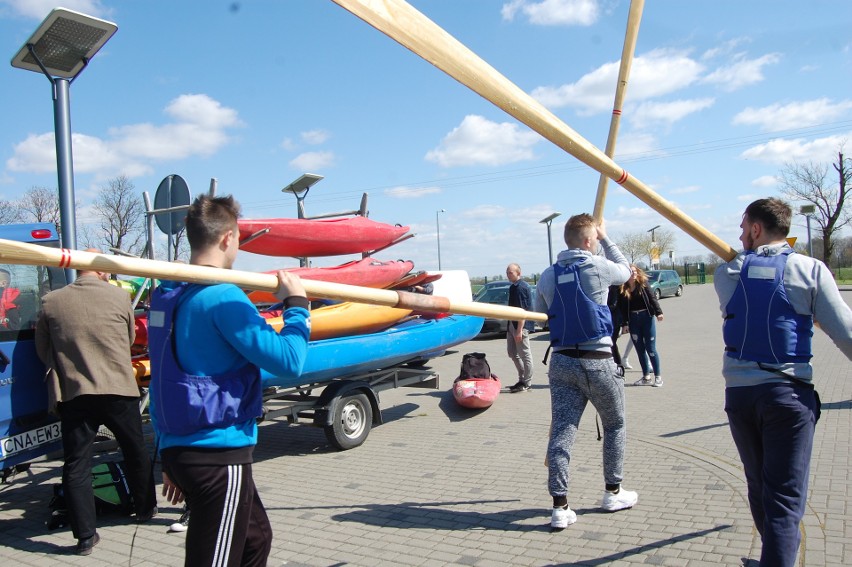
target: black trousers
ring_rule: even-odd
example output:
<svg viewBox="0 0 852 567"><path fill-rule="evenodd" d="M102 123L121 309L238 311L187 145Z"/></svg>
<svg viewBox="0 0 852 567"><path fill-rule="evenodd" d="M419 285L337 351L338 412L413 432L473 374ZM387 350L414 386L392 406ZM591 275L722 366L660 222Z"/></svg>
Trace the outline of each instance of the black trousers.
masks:
<svg viewBox="0 0 852 567"><path fill-rule="evenodd" d="M65 461L62 474L62 481L73 534L77 539L92 537L96 530L96 514L91 469L92 448L99 426L104 425L114 434L123 455L128 485L137 514L144 514L156 505L156 497L151 460L144 444L138 398L109 395L84 395L59 404L62 438Z"/></svg>
<svg viewBox="0 0 852 567"><path fill-rule="evenodd" d="M272 542L272 528L254 483L251 464L215 465L191 465L173 462L164 454L163 468L184 494L191 513L186 539L186 553L184 566L189 567L236 567L240 566L261 567L266 565Z"/></svg>

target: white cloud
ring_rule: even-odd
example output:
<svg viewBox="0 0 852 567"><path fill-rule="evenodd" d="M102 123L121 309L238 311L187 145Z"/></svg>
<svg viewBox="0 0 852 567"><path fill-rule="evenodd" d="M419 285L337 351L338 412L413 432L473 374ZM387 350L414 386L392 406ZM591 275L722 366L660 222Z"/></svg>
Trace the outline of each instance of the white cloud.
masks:
<svg viewBox="0 0 852 567"><path fill-rule="evenodd" d="M324 168L333 166L336 160L335 153L328 151L321 152L306 152L299 155L288 163L294 169L304 171L310 171L319 170Z"/></svg>
<svg viewBox="0 0 852 567"><path fill-rule="evenodd" d="M776 176L770 175L766 175L757 178L751 181L751 186L756 187L770 187L778 185L779 180Z"/></svg>
<svg viewBox="0 0 852 567"><path fill-rule="evenodd" d="M330 133L324 130L316 129L317 130L306 131L301 133L300 136L305 143L312 145L318 145L323 143L330 138Z"/></svg>
<svg viewBox="0 0 852 567"><path fill-rule="evenodd" d="M499 219L502 219L506 217L507 211L505 207L497 205L483 204L485 205L479 205L462 213L462 216L468 218L474 218L483 221Z"/></svg>
<svg viewBox="0 0 852 567"><path fill-rule="evenodd" d="M687 186L676 188L670 191L671 194L685 194L692 193L700 191L700 186L694 185L690 185L692 186Z"/></svg>
<svg viewBox="0 0 852 567"><path fill-rule="evenodd" d="M838 135L807 141L803 138L795 139L778 138L751 148L743 152L739 157L775 164L783 164L791 162L804 162L809 161L820 162L831 161L838 148L852 136L852 132L845 135Z"/></svg>
<svg viewBox="0 0 852 567"><path fill-rule="evenodd" d="M108 172L123 173L129 176L143 175L151 172L151 168L130 156L124 154L113 146L99 138L75 133L72 137L75 173L91 173ZM54 133L48 133L39 135L31 135L15 146L13 156L5 164L10 171L38 173L47 173L56 171L56 158Z"/></svg>
<svg viewBox="0 0 852 567"><path fill-rule="evenodd" d="M501 10L501 14L504 20L511 22L519 11L526 15L531 24L551 26L569 26L573 25L590 26L596 22L600 14L600 8L598 0L512 0L511 2L504 4Z"/></svg>
<svg viewBox="0 0 852 567"><path fill-rule="evenodd" d="M146 123L112 128L109 132L116 150L125 155L163 161L182 159L194 155L209 156L215 153L229 141L226 129L242 125L236 110L222 106L219 102L206 95L200 94L187 94L178 97L169 103L164 111L177 121L163 126Z"/></svg>
<svg viewBox="0 0 852 567"><path fill-rule="evenodd" d="M15 13L22 16L41 20L45 18L50 11L59 5L56 0L0 0L0 4L6 5ZM63 7L86 14L98 17L102 17L107 16L111 13L111 9L106 8L101 0L62 0L61 5Z"/></svg>
<svg viewBox="0 0 852 567"><path fill-rule="evenodd" d="M631 101L638 101L666 95L691 85L699 79L704 67L689 56L687 52L668 49L656 49L634 59L628 87L628 96ZM557 87L538 87L532 91L532 96L547 107L554 108L569 106L578 108L581 114L591 114L611 110L620 63L620 61L606 63L580 78L577 82Z"/></svg>
<svg viewBox="0 0 852 567"><path fill-rule="evenodd" d="M165 125L156 125L145 123L111 128L106 139L79 133L72 133L75 172L109 175L121 173L131 176L146 174L151 171L150 161L171 161L195 155L209 156L215 153L229 141L226 129L242 125L235 110L225 107L206 95L182 95L169 103L164 111L176 121ZM7 162L7 167L12 171L43 173L56 170L56 161L54 133L32 134L15 146L13 155Z"/></svg>
<svg viewBox="0 0 852 567"><path fill-rule="evenodd" d="M441 187L411 187L401 186L385 190L384 194L389 197L399 199L405 199L418 198L433 194L438 194L442 192Z"/></svg>
<svg viewBox="0 0 852 567"><path fill-rule="evenodd" d="M824 97L819 99L783 104L777 103L760 108L748 107L736 115L733 120L734 125L758 125L762 131L780 131L830 122L840 118L852 111L852 100L847 99L834 103L828 98Z"/></svg>
<svg viewBox="0 0 852 567"><path fill-rule="evenodd" d="M702 54L701 59L704 60L709 60L719 56L728 54L732 52L743 43L750 42L750 38L735 38L724 42L717 47L709 49Z"/></svg>
<svg viewBox="0 0 852 567"><path fill-rule="evenodd" d="M639 105L630 115L632 123L638 128L646 127L655 123L662 123L670 125L693 113L706 109L714 104L715 98L703 98L701 99L689 99L666 102L645 102Z"/></svg>
<svg viewBox="0 0 852 567"><path fill-rule="evenodd" d="M743 194L736 197L737 200L743 202L751 202L761 197L757 196L759 195L751 194Z"/></svg>
<svg viewBox="0 0 852 567"><path fill-rule="evenodd" d="M437 148L427 152L425 159L444 167L452 167L474 165L482 165L497 166L534 159L533 146L542 139L538 134L521 128L518 124L492 122L481 116L475 115L467 115L461 124L446 135Z"/></svg>
<svg viewBox="0 0 852 567"><path fill-rule="evenodd" d="M290 138L285 138L280 144L281 148L287 151L295 151L299 146Z"/></svg>
<svg viewBox="0 0 852 567"><path fill-rule="evenodd" d="M753 59L747 59L744 54L739 54L734 57L733 63L724 67L720 67L702 79L702 83L717 84L722 90L730 92L752 84L758 83L764 79L763 72L763 67L780 62L780 54L772 53Z"/></svg>

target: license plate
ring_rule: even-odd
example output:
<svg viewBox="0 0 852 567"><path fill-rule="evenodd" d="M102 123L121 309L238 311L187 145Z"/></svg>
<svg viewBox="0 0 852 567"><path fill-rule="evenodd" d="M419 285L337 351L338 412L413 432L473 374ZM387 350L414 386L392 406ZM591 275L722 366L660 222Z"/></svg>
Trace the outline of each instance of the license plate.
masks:
<svg viewBox="0 0 852 567"><path fill-rule="evenodd" d="M47 444L61 439L61 430L59 422L31 430L15 435L0 439L0 454L3 458Z"/></svg>

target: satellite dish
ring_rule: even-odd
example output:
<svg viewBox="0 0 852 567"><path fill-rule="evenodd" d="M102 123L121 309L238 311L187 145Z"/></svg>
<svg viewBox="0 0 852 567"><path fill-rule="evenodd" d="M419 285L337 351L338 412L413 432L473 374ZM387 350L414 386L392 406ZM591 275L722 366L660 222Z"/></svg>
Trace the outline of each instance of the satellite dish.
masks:
<svg viewBox="0 0 852 567"><path fill-rule="evenodd" d="M156 192L154 200L154 210L168 209L180 206L188 206L191 201L190 191L184 179L178 175L172 174L163 179ZM185 227L186 209L164 213L155 213L155 218L158 228L167 235L174 235Z"/></svg>

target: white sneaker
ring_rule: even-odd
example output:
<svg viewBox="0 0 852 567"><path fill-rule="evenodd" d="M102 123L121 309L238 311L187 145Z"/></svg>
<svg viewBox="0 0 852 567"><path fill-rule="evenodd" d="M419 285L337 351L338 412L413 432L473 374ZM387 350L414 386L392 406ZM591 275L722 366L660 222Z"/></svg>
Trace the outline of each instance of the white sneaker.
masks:
<svg viewBox="0 0 852 567"><path fill-rule="evenodd" d="M171 532L183 532L187 531L189 522L190 514L190 510L186 508L178 521L170 525L169 530Z"/></svg>
<svg viewBox="0 0 852 567"><path fill-rule="evenodd" d="M632 508L638 502L638 493L621 488L616 494L605 490L601 506L604 511L611 512Z"/></svg>
<svg viewBox="0 0 852 567"><path fill-rule="evenodd" d="M551 519L551 527L554 529L563 529L576 522L577 518L576 513L573 511L566 505L564 508L558 507L553 508Z"/></svg>
<svg viewBox="0 0 852 567"><path fill-rule="evenodd" d="M663 385L663 381L661 377L662 376L656 375L654 378L653 387L662 387Z"/></svg>
<svg viewBox="0 0 852 567"><path fill-rule="evenodd" d="M628 370L633 369L633 367L632 366L626 359L622 361L622 367Z"/></svg>
<svg viewBox="0 0 852 567"><path fill-rule="evenodd" d="M652 380L650 375L645 375L640 379L634 382L633 386L648 386L652 385Z"/></svg>

